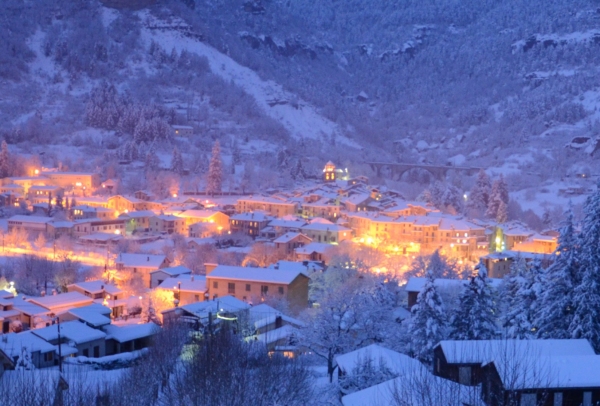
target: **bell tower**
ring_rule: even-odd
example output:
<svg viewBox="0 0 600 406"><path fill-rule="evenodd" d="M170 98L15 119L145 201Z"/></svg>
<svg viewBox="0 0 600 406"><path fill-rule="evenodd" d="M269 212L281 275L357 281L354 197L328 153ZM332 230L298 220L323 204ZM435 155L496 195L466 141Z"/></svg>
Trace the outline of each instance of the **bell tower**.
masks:
<svg viewBox="0 0 600 406"><path fill-rule="evenodd" d="M324 182L334 182L336 179L336 169L335 164L333 164L330 160L325 166L323 170L323 178Z"/></svg>

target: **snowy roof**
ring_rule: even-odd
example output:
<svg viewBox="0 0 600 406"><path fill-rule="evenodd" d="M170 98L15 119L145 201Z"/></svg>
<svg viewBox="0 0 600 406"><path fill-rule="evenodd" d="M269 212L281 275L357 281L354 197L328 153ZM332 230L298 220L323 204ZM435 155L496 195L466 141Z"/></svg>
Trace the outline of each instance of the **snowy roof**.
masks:
<svg viewBox="0 0 600 406"><path fill-rule="evenodd" d="M94 294L105 292L112 295L122 293L122 290L112 284L104 282L103 280L93 280L95 281L77 282L66 287L70 290L75 287L79 288L89 293Z"/></svg>
<svg viewBox="0 0 600 406"><path fill-rule="evenodd" d="M176 277L172 277L168 278L161 283L158 287L162 289L173 290L171 289L177 288L184 292L194 292L203 293L207 291L206 282L206 277L204 276L194 275L191 281L191 275L187 274L183 274Z"/></svg>
<svg viewBox="0 0 600 406"><path fill-rule="evenodd" d="M179 217L190 218L194 218L207 219L212 217L216 215L217 214L222 213L218 211L206 210L187 210L182 213L178 213L177 216Z"/></svg>
<svg viewBox="0 0 600 406"><path fill-rule="evenodd" d="M51 221L53 219L49 217L36 216L18 215L16 215L11 217L7 220L10 222L21 222L28 223L45 224Z"/></svg>
<svg viewBox="0 0 600 406"><path fill-rule="evenodd" d="M25 300L15 300L13 303L13 308L19 311L24 314L31 316L36 315L45 315L50 313L50 310L47 309L38 305Z"/></svg>
<svg viewBox="0 0 600 406"><path fill-rule="evenodd" d="M509 359L505 361L492 361L506 390L545 388L595 388L600 387L600 355L591 355L554 356L542 357L534 356L515 359Z"/></svg>
<svg viewBox="0 0 600 406"><path fill-rule="evenodd" d="M131 211L127 213L123 213L118 217L123 218L137 218L152 217L156 216L156 212L149 210L144 210L142 211Z"/></svg>
<svg viewBox="0 0 600 406"><path fill-rule="evenodd" d="M265 203L270 204L281 204L292 205L296 204L294 203L276 198L257 195L258 196L251 196L238 199L238 203L239 202L243 201L248 202Z"/></svg>
<svg viewBox="0 0 600 406"><path fill-rule="evenodd" d="M158 215L154 217L164 221L176 221L181 220L181 217L176 216L172 215L168 215L162 214L163 215Z"/></svg>
<svg viewBox="0 0 600 406"><path fill-rule="evenodd" d="M200 318L207 318L210 311L214 316L218 309L219 311L236 312L250 308L248 304L231 296L224 296L217 299L209 301L197 302L163 311L162 313L172 312L181 309Z"/></svg>
<svg viewBox="0 0 600 406"><path fill-rule="evenodd" d="M311 254L314 252L322 254L327 250L331 248L333 246L332 245L325 243L312 242L304 246L296 248L295 251L298 254Z"/></svg>
<svg viewBox="0 0 600 406"><path fill-rule="evenodd" d="M80 344L96 340L105 338L106 334L99 330L90 327L85 324L78 321L72 321L60 323L60 336L65 338L70 341ZM47 327L31 331L38 336L49 342L51 341L58 340L58 325L56 324Z"/></svg>
<svg viewBox="0 0 600 406"><path fill-rule="evenodd" d="M72 228L74 224L73 222L69 221L52 221L48 223L48 224L55 228Z"/></svg>
<svg viewBox="0 0 600 406"><path fill-rule="evenodd" d="M372 406L395 405L398 399L402 399L404 405L425 405L462 406L466 405L477 406L483 406L479 387L464 386L449 380L434 376L423 368L419 371L414 373L410 377L402 376L342 397L342 406Z"/></svg>
<svg viewBox="0 0 600 406"><path fill-rule="evenodd" d="M41 338L35 335L30 331L26 331L19 333L13 333L3 334L0 340L0 349L11 358L20 355L23 347L27 348L31 352L35 352L39 351L42 353L53 352L55 347Z"/></svg>
<svg viewBox="0 0 600 406"><path fill-rule="evenodd" d="M302 230L322 231L343 232L349 232L352 230L351 229L335 224L312 223L302 227Z"/></svg>
<svg viewBox="0 0 600 406"><path fill-rule="evenodd" d="M89 297L84 295L78 292L74 291L55 295L40 297L26 299L30 302L51 310L70 306L75 307L78 305L86 304L90 304L94 301Z"/></svg>
<svg viewBox="0 0 600 406"><path fill-rule="evenodd" d="M279 260L279 261L273 264L269 265L269 268L278 269L292 270L305 273L308 270L309 266L304 264L303 262L289 261L285 260Z"/></svg>
<svg viewBox="0 0 600 406"><path fill-rule="evenodd" d="M192 270L182 265L178 265L178 266L163 268L150 272L150 274L152 274L158 272L163 272L168 275L172 276L176 276L184 274L191 274Z"/></svg>
<svg viewBox="0 0 600 406"><path fill-rule="evenodd" d="M301 233L295 232L288 232L275 239L273 242L276 243L287 243L291 241L300 236L302 236L306 239L311 240L310 238L306 236Z"/></svg>
<svg viewBox="0 0 600 406"><path fill-rule="evenodd" d="M434 285L439 288L444 289L455 289L464 286L468 285L470 281L462 279L445 279L439 278L434 280ZM406 292L420 292L423 288L428 278L422 277L410 277L405 287ZM495 278L487 278L490 283L492 287L497 288L502 284L503 280Z"/></svg>
<svg viewBox="0 0 600 406"><path fill-rule="evenodd" d="M157 268L161 266L166 259L165 255L138 254L127 253L120 253L115 262L121 264L125 267Z"/></svg>
<svg viewBox="0 0 600 406"><path fill-rule="evenodd" d="M243 213L235 214L230 217L230 219L234 220L243 221L268 221L272 219L273 218L261 212L254 212L252 213Z"/></svg>
<svg viewBox="0 0 600 406"><path fill-rule="evenodd" d="M284 325L283 327L265 332L254 337L259 341L266 344L270 344L275 342L292 336L296 332L295 328L289 325Z"/></svg>
<svg viewBox="0 0 600 406"><path fill-rule="evenodd" d="M290 219L284 218L279 218L272 220L269 224L269 226L273 227L292 228L299 228L306 224L306 222L302 220L295 218Z"/></svg>
<svg viewBox="0 0 600 406"><path fill-rule="evenodd" d="M303 271L282 269L264 268L255 268L236 266L219 265L211 272L207 276L208 279L218 278L234 280L260 282L282 284L289 284L293 281L300 275L304 275Z"/></svg>
<svg viewBox="0 0 600 406"><path fill-rule="evenodd" d="M422 364L418 361L408 356L389 349L376 344L373 344L348 353L336 356L335 360L341 371L350 375L355 367L366 359L371 359L375 363L384 365L396 374L401 374L413 372L422 368Z"/></svg>
<svg viewBox="0 0 600 406"><path fill-rule="evenodd" d="M584 356L595 355L594 351L589 342L584 339L574 339L524 340L505 339L507 340L486 340L442 341L437 345L441 347L447 362L451 364L480 364L511 357L520 359L529 356L543 357L546 356Z"/></svg>
<svg viewBox="0 0 600 406"><path fill-rule="evenodd" d="M110 318L103 315L94 310L83 308L85 307L81 307L69 310L69 313L76 317L80 320L93 327L99 327L104 326L110 323Z"/></svg>
<svg viewBox="0 0 600 406"><path fill-rule="evenodd" d="M342 203L348 203L357 205L365 202L370 199L370 194L368 193L361 193L357 194L354 194L342 200Z"/></svg>
<svg viewBox="0 0 600 406"><path fill-rule="evenodd" d="M138 339L149 337L157 333L161 329L155 324L151 322L150 323L140 324L133 324L121 326L111 325L105 326L103 330L107 333L106 339L112 339L120 343L122 343Z"/></svg>

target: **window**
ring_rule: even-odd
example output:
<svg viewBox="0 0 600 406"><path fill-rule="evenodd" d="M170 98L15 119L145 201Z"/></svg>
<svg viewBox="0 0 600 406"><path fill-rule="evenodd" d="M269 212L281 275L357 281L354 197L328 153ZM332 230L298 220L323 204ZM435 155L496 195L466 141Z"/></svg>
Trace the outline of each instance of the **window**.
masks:
<svg viewBox="0 0 600 406"><path fill-rule="evenodd" d="M213 281L213 287L214 289L218 289L218 283L217 281Z"/></svg>
<svg viewBox="0 0 600 406"><path fill-rule="evenodd" d="M245 290L248 292L252 291L251 290L251 286L250 284L246 284L245 286Z"/></svg>
<svg viewBox="0 0 600 406"><path fill-rule="evenodd" d="M246 296L243 296L243 300L244 302L248 299L247 298Z"/></svg>
<svg viewBox="0 0 600 406"><path fill-rule="evenodd" d="M54 357L53 356L54 353L51 351L52 352L45 353L44 356L44 360L47 362L53 361Z"/></svg>
<svg viewBox="0 0 600 406"><path fill-rule="evenodd" d="M261 295L264 296L268 295L268 286L266 285L261 285Z"/></svg>
<svg viewBox="0 0 600 406"><path fill-rule="evenodd" d="M228 293L231 294L235 294L235 283L228 283Z"/></svg>
<svg viewBox="0 0 600 406"><path fill-rule="evenodd" d="M284 293L284 288L282 287L278 287L278 293L281 295L285 294Z"/></svg>
<svg viewBox="0 0 600 406"><path fill-rule="evenodd" d="M563 393L561 392L556 392L555 394L554 392L553 406L563 406Z"/></svg>
<svg viewBox="0 0 600 406"><path fill-rule="evenodd" d="M442 359L438 358L436 360L436 371L438 374L441 373L441 360Z"/></svg>
<svg viewBox="0 0 600 406"><path fill-rule="evenodd" d="M584 392L583 395L583 406L592 406L592 392Z"/></svg>
<svg viewBox="0 0 600 406"><path fill-rule="evenodd" d="M100 347L98 346L94 346L93 350L94 352L94 356L95 358L99 358L100 356Z"/></svg>
<svg viewBox="0 0 600 406"><path fill-rule="evenodd" d="M537 396L535 393L531 394L526 394L524 392L521 396L520 406L536 406L537 402Z"/></svg>
<svg viewBox="0 0 600 406"><path fill-rule="evenodd" d="M200 301L200 299L199 295L194 295L194 301L196 302Z"/></svg>
<svg viewBox="0 0 600 406"><path fill-rule="evenodd" d="M471 367L459 367L459 383L465 385L470 385L471 383Z"/></svg>
<svg viewBox="0 0 600 406"><path fill-rule="evenodd" d="M88 350L87 348L83 350L83 356L88 357L89 357L89 348Z"/></svg>

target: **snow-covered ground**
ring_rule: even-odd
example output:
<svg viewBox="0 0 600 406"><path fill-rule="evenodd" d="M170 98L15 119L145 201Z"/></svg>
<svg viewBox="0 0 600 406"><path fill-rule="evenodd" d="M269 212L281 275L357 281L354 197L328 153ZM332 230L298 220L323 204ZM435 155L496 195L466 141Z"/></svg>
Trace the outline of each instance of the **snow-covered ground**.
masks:
<svg viewBox="0 0 600 406"><path fill-rule="evenodd" d="M142 11L138 13L145 23L142 32L142 38L149 44L153 40L163 48L168 51L174 48L178 51L184 50L207 58L212 71L227 81L232 82L241 87L244 91L253 96L257 103L269 116L278 121L289 131L292 136L299 139L303 137L315 139L321 139L334 136L336 141L352 147L360 148L357 143L343 135L337 124L319 114L315 107L304 101L298 100L298 108L293 107L290 103L285 104L269 105L269 101L276 100L291 100L297 98L283 89L278 83L261 79L257 73L248 68L241 65L228 56L209 46L195 39L184 36L176 29L182 26L183 22L168 23L164 21L159 21L147 11ZM153 26L160 26L162 29L149 29Z"/></svg>

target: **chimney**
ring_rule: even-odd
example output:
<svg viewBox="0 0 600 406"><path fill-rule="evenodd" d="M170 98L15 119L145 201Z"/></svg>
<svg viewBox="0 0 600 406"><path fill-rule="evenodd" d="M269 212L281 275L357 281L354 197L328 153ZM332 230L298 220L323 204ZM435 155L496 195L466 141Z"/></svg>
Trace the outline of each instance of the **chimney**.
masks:
<svg viewBox="0 0 600 406"><path fill-rule="evenodd" d="M219 264L211 263L205 263L206 275L207 277L218 265Z"/></svg>
<svg viewBox="0 0 600 406"><path fill-rule="evenodd" d="M149 263L149 257L148 255L147 260Z"/></svg>
<svg viewBox="0 0 600 406"><path fill-rule="evenodd" d="M192 283L193 281L194 283L194 275L191 275L190 279Z"/></svg>
<svg viewBox="0 0 600 406"><path fill-rule="evenodd" d="M101 290L105 291L104 290L104 285L101 285Z"/></svg>

